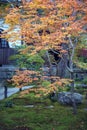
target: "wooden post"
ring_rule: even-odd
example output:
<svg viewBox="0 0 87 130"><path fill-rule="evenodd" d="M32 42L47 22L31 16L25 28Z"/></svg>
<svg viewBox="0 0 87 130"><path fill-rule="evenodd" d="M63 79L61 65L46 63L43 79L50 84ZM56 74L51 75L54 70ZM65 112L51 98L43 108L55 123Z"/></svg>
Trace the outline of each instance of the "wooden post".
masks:
<svg viewBox="0 0 87 130"><path fill-rule="evenodd" d="M7 98L7 86L4 86L4 98Z"/></svg>
<svg viewBox="0 0 87 130"><path fill-rule="evenodd" d="M22 91L22 88L19 88L19 91Z"/></svg>

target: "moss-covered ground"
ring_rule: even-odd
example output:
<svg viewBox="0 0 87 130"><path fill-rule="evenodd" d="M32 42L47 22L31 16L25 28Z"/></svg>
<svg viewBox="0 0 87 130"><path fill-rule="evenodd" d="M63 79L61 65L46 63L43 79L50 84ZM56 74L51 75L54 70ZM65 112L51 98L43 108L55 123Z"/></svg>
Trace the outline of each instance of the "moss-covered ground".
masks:
<svg viewBox="0 0 87 130"><path fill-rule="evenodd" d="M86 108L86 104L82 103L84 104L78 106L78 111L77 115L73 115L71 106L65 106L61 105L57 102L51 102L50 99L46 98L35 98L33 94L28 94L22 97L19 97L20 94L19 93L12 96L7 99L0 101L0 130L87 130L87 111L83 109ZM34 105L30 107L24 107L28 105ZM48 107L49 106L51 107Z"/></svg>

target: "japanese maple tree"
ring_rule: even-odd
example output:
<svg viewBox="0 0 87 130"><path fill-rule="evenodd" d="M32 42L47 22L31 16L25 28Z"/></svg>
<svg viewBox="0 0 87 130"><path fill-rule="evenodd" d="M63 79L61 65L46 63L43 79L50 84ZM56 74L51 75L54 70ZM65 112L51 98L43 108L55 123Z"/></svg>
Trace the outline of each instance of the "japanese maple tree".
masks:
<svg viewBox="0 0 87 130"><path fill-rule="evenodd" d="M58 54L58 55L65 63L67 69L68 69L70 73L70 77L73 81L73 76L74 68L73 70L74 57L76 48L80 45L79 43L79 39L82 35L84 32L86 35L86 29L84 29L87 23L87 1L85 0L81 1L77 0L32 0L28 2L26 0L22 0L22 2L23 2L21 6L11 9L9 14L6 17L6 24L7 22L10 26L10 29L12 29L16 26L14 25L19 25L20 27L20 32L21 40L24 42L22 43L27 45L26 49L22 49L21 53L26 54L30 50L31 53L28 55L35 55L41 50L45 50L49 62L50 68L52 65L51 60L49 54L49 50L50 50L54 53ZM72 94L74 91L74 84L72 81ZM66 60L66 56L67 58L69 60ZM8 34L7 37L8 38L9 38Z"/></svg>

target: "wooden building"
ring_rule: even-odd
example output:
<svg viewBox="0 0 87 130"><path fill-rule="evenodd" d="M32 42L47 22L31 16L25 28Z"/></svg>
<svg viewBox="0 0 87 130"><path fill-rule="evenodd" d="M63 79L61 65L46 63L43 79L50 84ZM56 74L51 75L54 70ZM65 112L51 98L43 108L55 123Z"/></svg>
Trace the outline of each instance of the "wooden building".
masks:
<svg viewBox="0 0 87 130"><path fill-rule="evenodd" d="M15 50L12 48L10 48L8 41L5 40L7 39L1 38L0 39L0 66L5 65L11 64L11 61L9 60L10 56L15 54ZM0 30L0 34L1 34L3 30L1 28Z"/></svg>

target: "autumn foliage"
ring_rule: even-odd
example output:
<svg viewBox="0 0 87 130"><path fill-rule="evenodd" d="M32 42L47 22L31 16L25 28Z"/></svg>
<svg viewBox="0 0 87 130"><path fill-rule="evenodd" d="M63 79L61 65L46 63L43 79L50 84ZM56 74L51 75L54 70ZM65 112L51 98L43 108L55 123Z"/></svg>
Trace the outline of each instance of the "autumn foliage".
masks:
<svg viewBox="0 0 87 130"><path fill-rule="evenodd" d="M71 61L72 63L74 53L73 52L76 47L77 45L78 47L78 38L82 36L81 35L82 33L86 33L86 30L84 29L84 25L85 27L87 23L87 1L85 0L82 2L78 0L32 0L29 2L27 2L23 0L23 1L22 5L16 8L11 9L9 14L6 17L6 23L8 23L12 29L13 27L14 29L15 25L19 25L20 27L19 35L21 36L21 39L25 45L29 46L21 51L23 52L21 53L26 54L30 49L31 55L30 53L31 56L36 54L41 50L47 50L45 51L52 50L52 51L56 50L60 52L60 56L62 59L62 55L65 54L70 55L68 56L70 59L70 65L68 66L71 73L73 70L72 65ZM23 86L23 81L25 85L26 83L27 82L33 82L34 78L33 80L30 76L28 80L28 77L31 72L25 71L23 75L22 73L19 77L19 71L16 77L15 75L13 78L14 79L17 85L22 84L19 86Z"/></svg>
<svg viewBox="0 0 87 130"><path fill-rule="evenodd" d="M26 91L21 92L21 95L27 94L31 92L35 93L36 97L40 97L40 96L44 95L44 96L49 94L50 93L55 92L53 91L58 91L63 90L65 85L71 82L70 81L69 79L65 80L67 79L61 79L58 77L50 76L52 77L44 76L42 75L38 72L27 70L21 71L17 70L16 73L11 80L9 80L7 81L18 87L19 88L21 88L28 85L32 84L34 87L35 88L31 88L28 90L24 90Z"/></svg>
<svg viewBox="0 0 87 130"><path fill-rule="evenodd" d="M35 77L39 75L39 73L38 72L26 70L22 71L17 70L16 73L11 80L8 81L11 82L18 87L21 88L24 86L25 86L35 81L38 81L39 80L38 77Z"/></svg>
<svg viewBox="0 0 87 130"><path fill-rule="evenodd" d="M79 35L83 31L82 28L87 22L87 7L86 2L81 2L74 0L66 1L68 0L60 0L62 1L56 0L53 2L49 0L44 1L40 0L32 0L31 2L27 2L18 8L11 9L9 14L8 14L6 18L6 22L13 26L17 24L19 24L21 29L19 33L23 36L22 39L25 43L30 44L32 43L35 48L35 52L40 50L41 49L47 49L54 48L58 49L58 46L60 50L60 47L61 43L67 43L68 41L68 37L75 36L75 37Z"/></svg>

